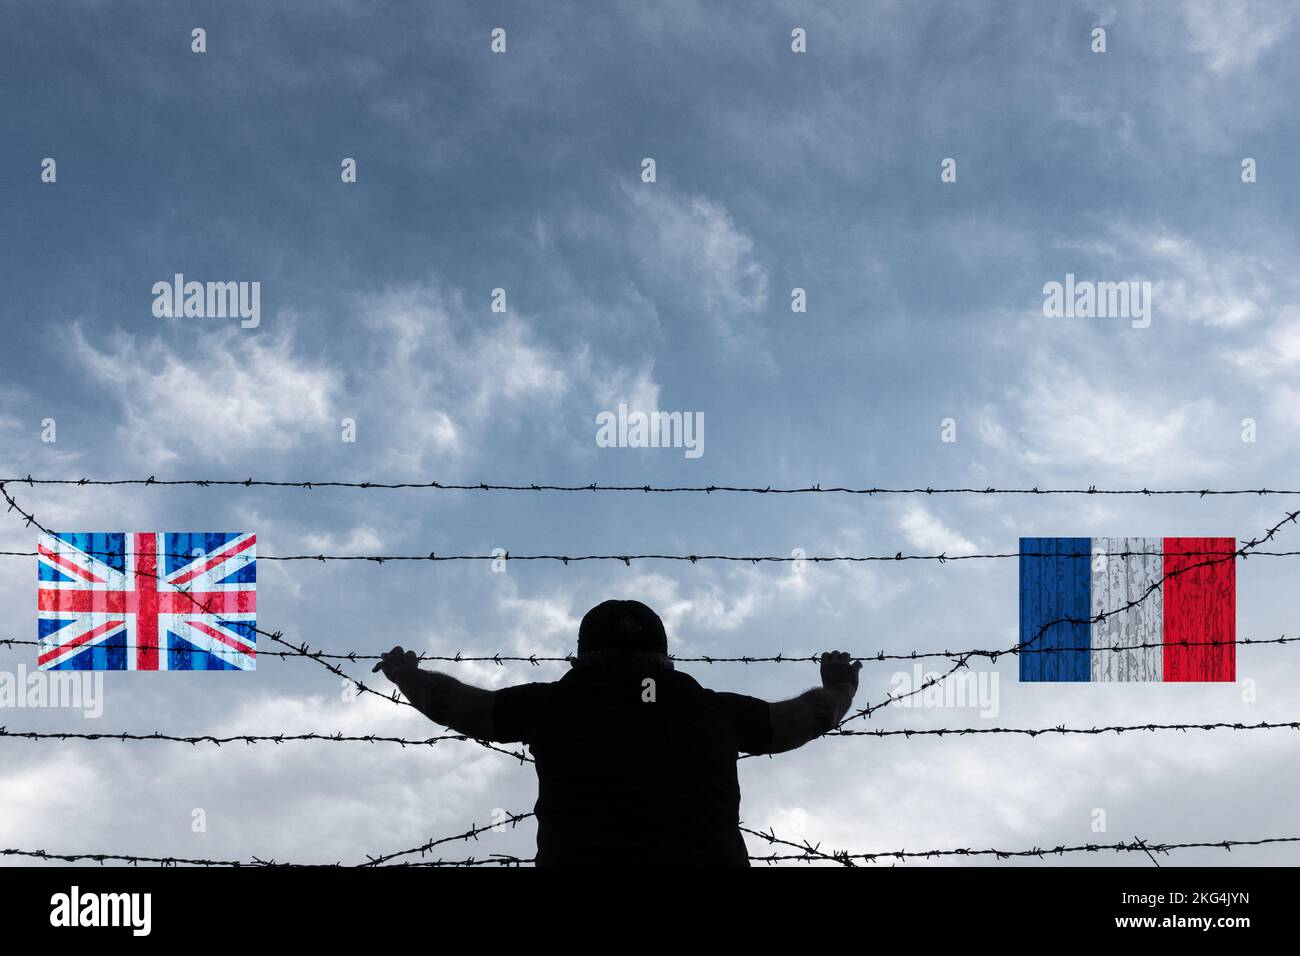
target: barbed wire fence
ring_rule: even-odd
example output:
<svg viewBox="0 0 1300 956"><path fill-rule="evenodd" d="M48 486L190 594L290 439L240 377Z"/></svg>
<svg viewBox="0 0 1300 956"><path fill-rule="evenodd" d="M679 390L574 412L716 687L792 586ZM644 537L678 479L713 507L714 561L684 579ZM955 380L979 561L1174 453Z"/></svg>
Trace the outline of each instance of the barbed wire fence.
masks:
<svg viewBox="0 0 1300 956"><path fill-rule="evenodd" d="M1005 649L875 654L858 660L915 660L938 657L953 661L951 668L931 676L909 692L893 695L846 715L826 737L955 736L998 734L1030 736L1122 734L1134 732L1300 730L1300 721L1117 725L1086 728L957 728L845 730L843 725L937 686L978 657L994 661L1005 655L1093 651L1089 648L1032 648L1053 626L1093 624L1140 606L1174 577L1204 567L1251 556L1295 557L1300 551L1272 552L1258 549L1300 516L1296 510L1235 550L1180 553L1209 558L1165 573L1135 599L1085 618L1065 616L1045 622L1032 637ZM445 491L598 492L901 495L1172 495L1205 497L1217 495L1300 495L1300 491L1269 489L1175 489L908 488L690 486L614 485L473 484L187 479L39 479L28 477L0 479L0 495L26 525L53 534L11 496L7 484L98 486L126 485L386 489L423 489ZM799 852L750 855L751 862L832 862L845 866L875 861L990 856L1001 859L1104 852L1143 852L1158 866L1155 854L1194 848L1231 848L1300 842L1300 837L1153 844L1137 837L1130 843L1064 845L1016 850L963 848L866 852L822 851L819 844L793 842L741 825L742 832ZM363 561L377 563L413 561L558 561L565 565L589 561L648 561L779 563L796 562L949 561L1047 556L1021 551L989 554L780 556L632 554L576 555L543 554L531 555L261 555L259 561ZM191 744L282 743L309 741L429 746L449 740L468 741L529 763L531 756L455 732L426 738L315 733L233 736L10 731L0 726L0 738L131 742L162 741ZM536 815L507 813L505 819L393 853L369 856L364 866L519 866L536 861L506 854L456 859L423 859L436 846L469 840ZM322 864L283 864L254 857L247 861L108 853L67 853L3 848L0 856L33 858L47 861L236 867ZM281 652L261 651L262 656L310 658L357 689L400 705L414 706L397 692L385 694L346 674L333 660L356 662L379 659L380 655L326 653L284 639L283 634L252 627L253 631L289 649ZM573 658L493 654L489 655L420 656L421 661L561 662ZM1202 642L1174 641L1111 648L1128 651L1141 647L1287 644L1300 639L1283 637ZM762 656L674 658L705 663L812 662L817 655L776 655ZM1110 553L1086 552L1050 556L1078 558L1152 556L1163 552L1127 551ZM0 639L0 646L40 645L36 640ZM30 557L40 553L7 551L0 555ZM420 861L392 862L407 856L420 856ZM205 605L191 597L200 612Z"/></svg>

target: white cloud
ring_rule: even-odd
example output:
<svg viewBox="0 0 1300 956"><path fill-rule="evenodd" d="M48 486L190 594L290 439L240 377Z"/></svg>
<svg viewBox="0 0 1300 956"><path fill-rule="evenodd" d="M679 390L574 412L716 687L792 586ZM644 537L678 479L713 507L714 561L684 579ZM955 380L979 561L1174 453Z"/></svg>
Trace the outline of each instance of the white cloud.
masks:
<svg viewBox="0 0 1300 956"><path fill-rule="evenodd" d="M307 436L335 426L331 412L338 396L342 376L328 366L312 363L293 353L288 335L250 335L239 330L199 335L192 358L173 349L160 338L116 332L105 346L92 345L78 323L69 334L78 365L123 407L118 434L134 460L157 466L192 458L230 463L255 453L280 452L298 446Z"/></svg>
<svg viewBox="0 0 1300 956"><path fill-rule="evenodd" d="M525 654L538 652L538 648L556 648L561 653L570 653L575 646L581 617L587 609L575 610L573 596L562 589L545 595L521 597L515 584L512 580L509 584L509 594L498 601L500 609L514 619L509 634L510 647Z"/></svg>
<svg viewBox="0 0 1300 956"><path fill-rule="evenodd" d="M899 519L898 525L909 543L924 553L943 553L951 555L971 554L977 551L976 545L966 537L948 527L920 504L915 503L908 506Z"/></svg>
<svg viewBox="0 0 1300 956"><path fill-rule="evenodd" d="M0 792L0 845L23 848L45 845L55 852L64 841L67 824L86 817L84 803L85 795L102 791L103 778L96 768L66 752L48 755L42 762L24 767L12 765L6 767Z"/></svg>
<svg viewBox="0 0 1300 956"><path fill-rule="evenodd" d="M1229 74L1250 69L1258 59L1290 31L1295 14L1294 8L1285 4L1239 0L1191 0L1182 5L1188 36L1188 49L1192 52L1205 55L1209 67L1217 74Z"/></svg>
<svg viewBox="0 0 1300 956"><path fill-rule="evenodd" d="M512 424L511 415L542 415L554 409L571 388L568 357L537 341L525 323L511 314L494 314L490 320L471 319L459 297L425 286L409 286L359 298L359 310L372 343L368 355L360 358L362 390L357 402L370 408L385 465L409 472L424 469L432 458L469 457L501 426Z"/></svg>
<svg viewBox="0 0 1300 956"><path fill-rule="evenodd" d="M656 610L663 620L669 636L680 644L692 641L699 632L734 632L749 621L763 601L762 587L754 581L746 581L733 575L730 584L739 586L724 587L714 582L698 581L684 588L678 579L660 573L640 572L627 587L628 596L635 595Z"/></svg>
<svg viewBox="0 0 1300 956"><path fill-rule="evenodd" d="M194 460L242 464L308 446L319 455L338 450L342 418L357 420L357 448L365 448L371 466L404 475L427 471L431 462L468 461L510 429L524 429L535 439L549 433L565 439L576 430L594 429L591 407L610 408L620 400L644 408L657 407L659 392L649 360L627 367L594 354L587 345L567 351L539 340L527 322L513 314L472 317L459 296L424 285L411 285L356 299L365 339L350 345L342 362L310 358L296 344L293 325L278 334L200 333L193 353L180 351L161 338L116 331L102 344L93 343L78 324L69 333L77 365L122 406L118 432L132 459L150 468ZM123 368L149 368L149 375L125 376ZM571 411L562 404L571 400L581 404Z"/></svg>
<svg viewBox="0 0 1300 956"><path fill-rule="evenodd" d="M0 385L0 477L19 476L29 474L66 474L85 457L77 448L66 448L57 441L61 434L66 438L67 431L60 432L60 423L56 418L53 423L55 442L43 441L44 418L53 418L52 413L41 411L41 401L35 401L24 391L12 386Z"/></svg>
<svg viewBox="0 0 1300 956"><path fill-rule="evenodd" d="M330 533L305 533L301 539L304 553L364 554L369 553L382 553L383 539L375 528L363 525L352 528L348 533L341 535Z"/></svg>
<svg viewBox="0 0 1300 956"><path fill-rule="evenodd" d="M883 585L871 568L838 564L807 565L802 572L794 572L789 564L753 566L737 566L714 572L701 565L685 577L634 566L631 575L613 587L600 590L598 598L581 597L576 589L563 585L538 593L521 593L513 579L501 581L508 591L493 603L506 620L493 631L501 636L501 645L519 654L559 655L574 651L581 618L597 600L612 598L641 600L662 617L669 639L671 653L691 656L697 653L722 653L721 646L737 653L757 652L766 619L777 614L816 614L853 619L866 611L878 611L905 590L906 584ZM432 643L444 651L462 649L441 636ZM495 687L501 677L499 667L483 673ZM777 650L791 650L784 640ZM481 641L469 645L482 648Z"/></svg>
<svg viewBox="0 0 1300 956"><path fill-rule="evenodd" d="M1147 251L1157 268L1162 267L1172 273L1155 277L1152 295L1153 308L1162 316L1193 319L1213 326L1230 327L1251 321L1260 315L1261 306L1270 294L1271 288L1255 255L1244 255L1232 249L1217 248L1211 253L1187 237L1167 232L1132 235L1135 247Z"/></svg>
<svg viewBox="0 0 1300 956"><path fill-rule="evenodd" d="M603 410L613 410L620 403L626 403L631 411L659 411L660 388L652 376L652 363L648 362L637 369L615 368L594 377L593 392L597 407Z"/></svg>
<svg viewBox="0 0 1300 956"><path fill-rule="evenodd" d="M364 369L358 403L372 409L367 428L379 430L380 464L401 474L426 471L431 462L471 461L493 442L517 429L539 446L546 441L577 451L595 451L595 412L614 409L620 401L644 410L658 409L661 391L653 376L653 360L642 358L625 363L602 355L585 343L567 348L541 338L527 321L511 313L473 316L458 296L429 286L408 286L360 299L358 308L372 342L368 353L357 358Z"/></svg>
<svg viewBox="0 0 1300 956"><path fill-rule="evenodd" d="M1013 446L1013 442L1006 428L999 419L996 410L991 406L986 406L978 412L976 421L977 433L984 443L997 450L1008 450Z"/></svg>
<svg viewBox="0 0 1300 956"><path fill-rule="evenodd" d="M1229 359L1250 375L1275 375L1290 373L1300 361L1300 308L1290 307L1282 310L1276 320L1266 329L1252 335L1252 343L1227 351Z"/></svg>
<svg viewBox="0 0 1300 956"><path fill-rule="evenodd" d="M633 233L634 243L644 251L646 268L653 270L658 279L673 281L688 299L699 302L720 333L733 345L743 340L749 332L736 326L736 320L756 313L768 304L768 271L755 257L753 239L736 225L726 207L703 196L681 196L658 184L625 191L638 218Z"/></svg>
<svg viewBox="0 0 1300 956"><path fill-rule="evenodd" d="M371 694L344 697L342 681L326 675L324 686L339 688L332 696L267 693L245 702L208 732L216 736L266 733L268 728L275 728L275 733L297 734L304 733L383 734L417 736L433 736L446 730L427 723L427 719L412 708L398 705ZM388 688L379 677L366 674L366 684L384 692ZM286 661L285 666L294 666L298 662ZM278 661L267 666L280 666ZM306 666L317 666L305 661Z"/></svg>
<svg viewBox="0 0 1300 956"><path fill-rule="evenodd" d="M1181 398L1160 388L1159 383L1126 383L1121 380L1107 380L1077 372L1073 363L1040 357L1033 361L1025 388L1018 395L1020 458L1030 466L1060 470L1085 467L1090 474L1145 475L1151 480L1218 469L1217 457L1206 449L1204 424L1216 416L1216 406L1211 398Z"/></svg>
<svg viewBox="0 0 1300 956"><path fill-rule="evenodd" d="M1187 235L1169 229L1128 223L1112 228L1115 245L1103 242L1096 246L1097 253L1114 260L1120 272L1102 277L1109 280L1152 281L1153 323L1189 320L1220 328L1235 328L1259 318L1275 299L1277 283L1275 273L1254 249L1243 250L1221 243L1210 247ZM1078 278L1096 278L1080 274Z"/></svg>

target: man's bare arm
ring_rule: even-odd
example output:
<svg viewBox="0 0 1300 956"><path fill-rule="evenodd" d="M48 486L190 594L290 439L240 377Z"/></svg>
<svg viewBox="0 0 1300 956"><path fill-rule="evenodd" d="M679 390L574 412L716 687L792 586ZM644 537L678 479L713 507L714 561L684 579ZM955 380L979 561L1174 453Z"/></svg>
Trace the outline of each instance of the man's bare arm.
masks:
<svg viewBox="0 0 1300 956"><path fill-rule="evenodd" d="M420 669L415 654L398 646L384 655L374 670L382 670L412 704L431 720L456 732L476 739L493 740L493 710L495 692L463 683L448 675Z"/></svg>
<svg viewBox="0 0 1300 956"><path fill-rule="evenodd" d="M795 749L833 729L848 711L857 689L861 662L851 663L846 652L834 651L822 654L820 666L823 686L809 690L795 698L768 704L772 730L770 753L781 753Z"/></svg>

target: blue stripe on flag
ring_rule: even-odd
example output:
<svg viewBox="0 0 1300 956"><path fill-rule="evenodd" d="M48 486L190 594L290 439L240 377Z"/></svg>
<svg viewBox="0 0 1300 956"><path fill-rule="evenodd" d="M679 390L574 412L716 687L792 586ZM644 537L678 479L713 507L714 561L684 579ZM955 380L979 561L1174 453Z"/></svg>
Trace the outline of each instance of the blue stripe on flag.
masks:
<svg viewBox="0 0 1300 956"><path fill-rule="evenodd" d="M164 548L167 555L164 566L167 576L201 557L210 556L220 550L226 544L240 536L241 532L233 532L193 533L165 533L164 538Z"/></svg>
<svg viewBox="0 0 1300 956"><path fill-rule="evenodd" d="M57 583L69 583L73 581L73 578L60 572L51 565L42 560L38 562L38 581Z"/></svg>
<svg viewBox="0 0 1300 956"><path fill-rule="evenodd" d="M125 571L126 535L120 532L96 533L54 532L52 536L64 541L89 554L97 560L121 572Z"/></svg>
<svg viewBox="0 0 1300 956"><path fill-rule="evenodd" d="M127 670L127 653L135 653L134 649L127 648L127 628L121 628L117 634L84 650L74 654L60 663L49 666L48 670Z"/></svg>
<svg viewBox="0 0 1300 956"><path fill-rule="evenodd" d="M59 630L72 624L76 623L76 619L57 619L41 618L37 620L38 628L38 639L43 640Z"/></svg>
<svg viewBox="0 0 1300 956"><path fill-rule="evenodd" d="M1020 643L1029 643L1029 651L1041 648L1081 648L1085 650L1054 653L1020 653L1019 658L1019 680L1028 682L1049 681L1089 682L1091 678L1090 626L1086 621L1091 615L1091 538L1020 538ZM1060 623L1050 626L1039 636L1040 629L1049 622L1067 617L1085 621L1081 623Z"/></svg>
<svg viewBox="0 0 1300 956"><path fill-rule="evenodd" d="M252 584L256 583L256 565L255 561L250 561L237 570L218 581L217 584L226 584L245 583Z"/></svg>
<svg viewBox="0 0 1300 956"><path fill-rule="evenodd" d="M209 671L232 670L241 670L237 666L198 648L169 630L168 635L168 670L205 670Z"/></svg>

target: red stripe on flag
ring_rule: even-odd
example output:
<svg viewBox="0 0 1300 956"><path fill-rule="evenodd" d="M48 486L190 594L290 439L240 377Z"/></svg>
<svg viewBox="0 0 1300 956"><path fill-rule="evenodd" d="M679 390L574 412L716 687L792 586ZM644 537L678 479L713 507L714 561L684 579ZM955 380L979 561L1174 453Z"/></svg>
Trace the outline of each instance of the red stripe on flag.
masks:
<svg viewBox="0 0 1300 956"><path fill-rule="evenodd" d="M215 629L202 622L190 621L190 626L201 631L216 640L238 651L251 657L256 657L256 650L223 634Z"/></svg>
<svg viewBox="0 0 1300 956"><path fill-rule="evenodd" d="M229 558L253 546L256 542L255 534L242 542L218 552L202 564L181 575L171 579L170 583L177 586L187 583L195 577L220 564Z"/></svg>
<svg viewBox="0 0 1300 956"><path fill-rule="evenodd" d="M38 546L39 554L67 571L94 583L106 583L103 579L88 570L83 569L42 544Z"/></svg>
<svg viewBox="0 0 1300 956"><path fill-rule="evenodd" d="M38 609L42 611L91 613L91 612L121 614L134 609L128 608L127 592L119 591L55 589L40 589L38 593Z"/></svg>
<svg viewBox="0 0 1300 956"><path fill-rule="evenodd" d="M74 639L38 655L38 665L43 666L51 660L75 648L93 640L103 634L123 625L125 621L108 621Z"/></svg>
<svg viewBox="0 0 1300 956"><path fill-rule="evenodd" d="M163 591L157 595L159 613L187 615L198 614L214 614L256 611L256 592L250 590L240 591L202 592L179 591L175 592Z"/></svg>
<svg viewBox="0 0 1300 956"><path fill-rule="evenodd" d="M1232 538L1178 538L1164 538L1163 635L1163 679L1167 682L1235 681L1235 645L1231 643L1215 646L1206 645L1187 647L1173 646L1180 642L1235 641L1235 559L1236 541Z"/></svg>
<svg viewBox="0 0 1300 956"><path fill-rule="evenodd" d="M162 635L159 628L159 596L157 588L157 539L154 533L136 533L135 538L136 549L135 562L135 591L128 593L128 605L136 614L137 670L158 670L159 650Z"/></svg>

